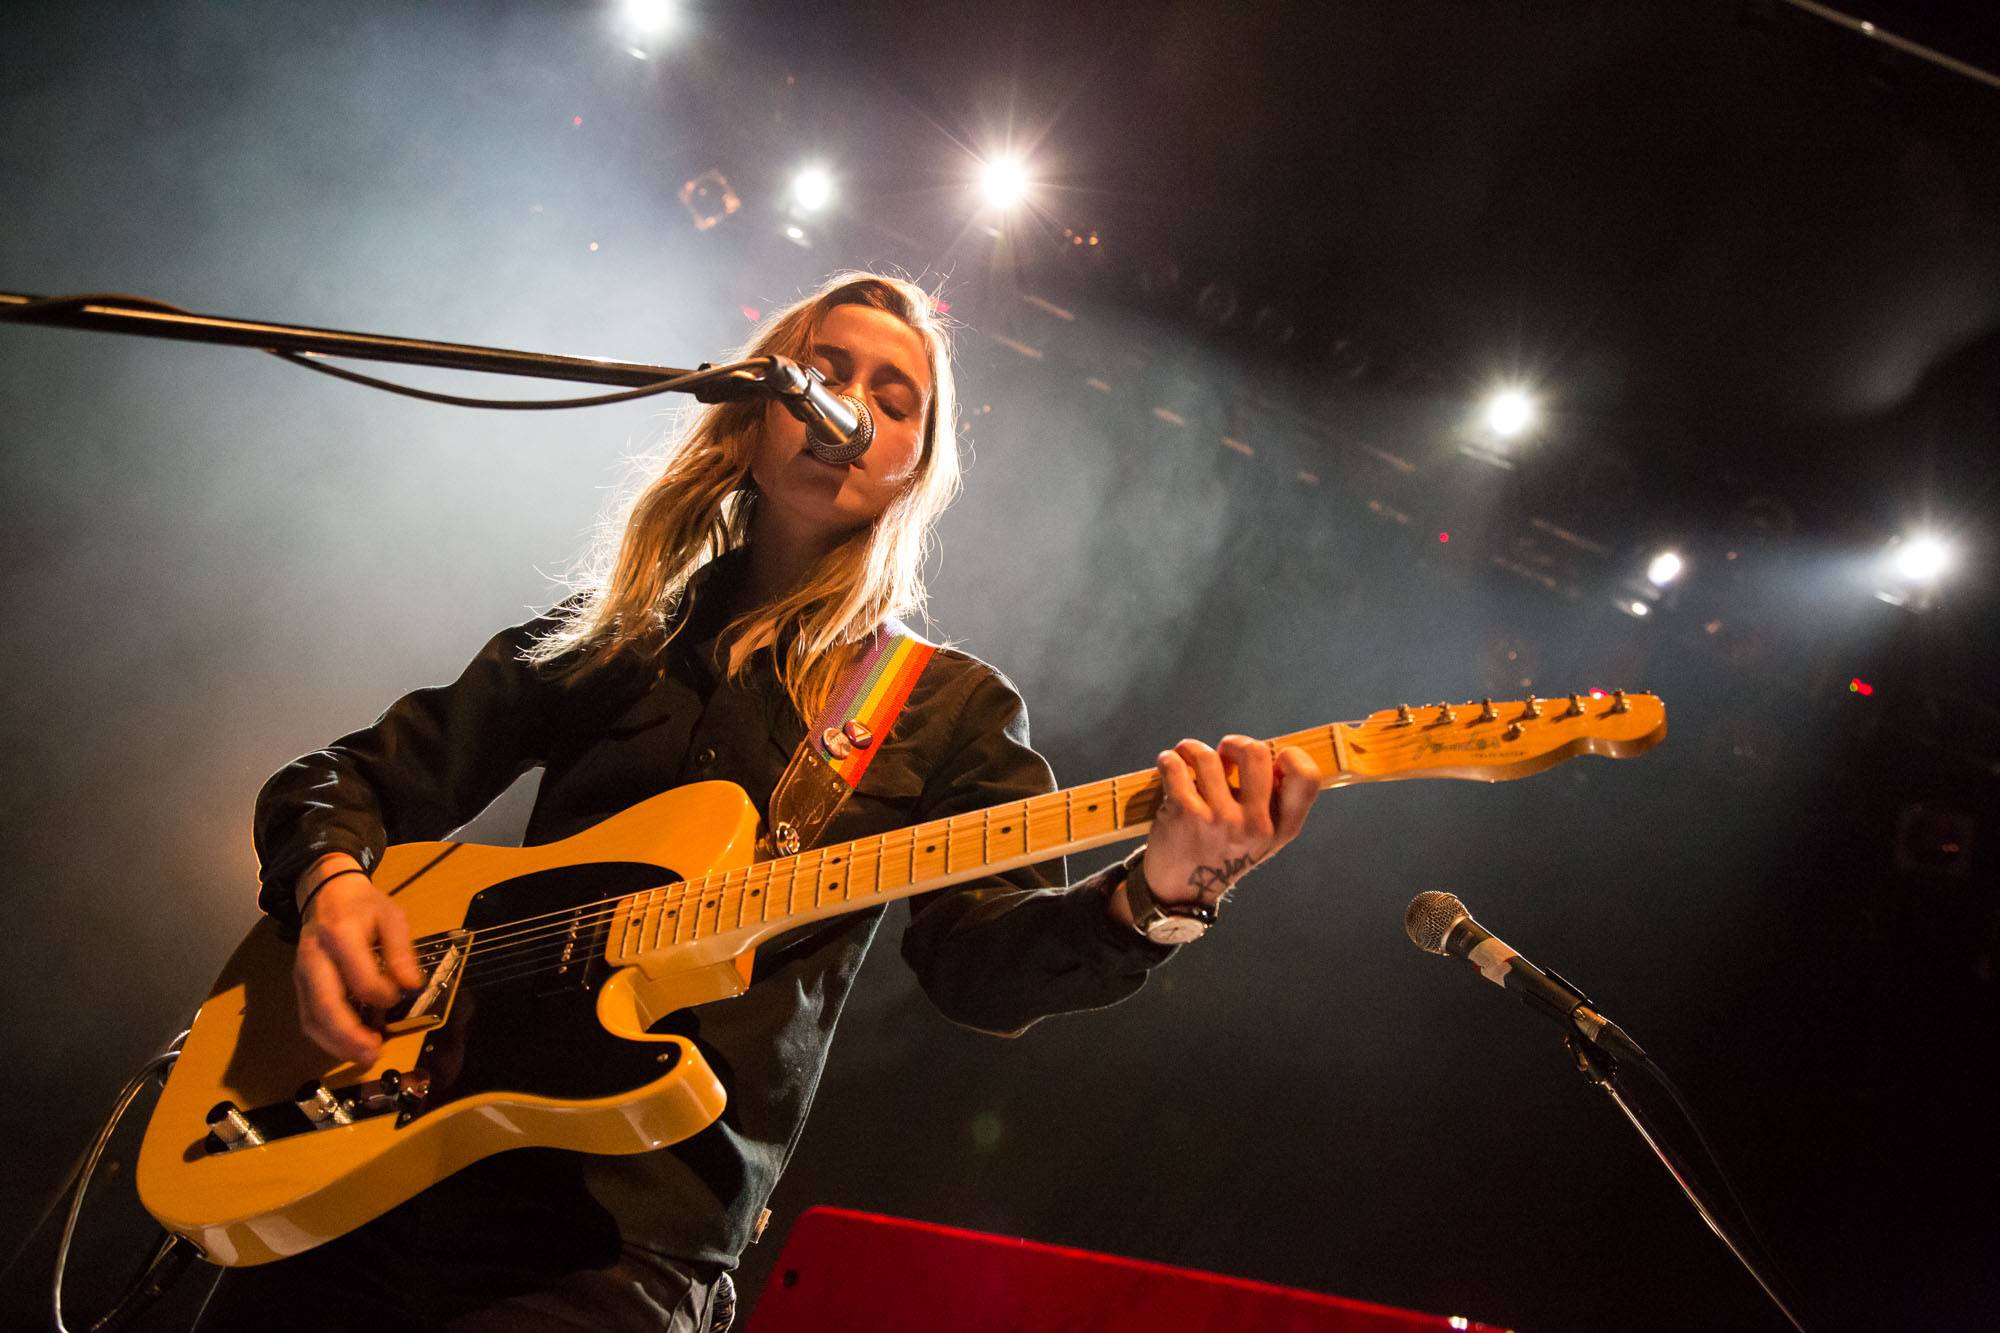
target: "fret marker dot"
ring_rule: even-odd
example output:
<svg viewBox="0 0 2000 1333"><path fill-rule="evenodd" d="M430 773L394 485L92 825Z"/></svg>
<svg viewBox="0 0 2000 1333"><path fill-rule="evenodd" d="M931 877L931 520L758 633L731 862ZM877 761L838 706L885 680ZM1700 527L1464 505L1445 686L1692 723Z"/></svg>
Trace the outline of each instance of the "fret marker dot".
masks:
<svg viewBox="0 0 2000 1333"><path fill-rule="evenodd" d="M935 845L926 846L926 853L933 853L937 850Z"/></svg>
<svg viewBox="0 0 2000 1333"><path fill-rule="evenodd" d="M829 891L838 889L839 885L837 881L830 882L826 887Z"/></svg>

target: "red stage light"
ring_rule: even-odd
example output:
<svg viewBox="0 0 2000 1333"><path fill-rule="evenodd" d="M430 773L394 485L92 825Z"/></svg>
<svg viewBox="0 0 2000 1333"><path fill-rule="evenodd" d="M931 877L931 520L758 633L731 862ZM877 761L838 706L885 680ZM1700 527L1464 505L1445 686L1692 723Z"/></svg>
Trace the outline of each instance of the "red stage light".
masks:
<svg viewBox="0 0 2000 1333"><path fill-rule="evenodd" d="M1850 692L1863 696L1871 696L1875 688L1869 683L1857 677L1850 679L1848 686Z"/></svg>
<svg viewBox="0 0 2000 1333"><path fill-rule="evenodd" d="M1438 535L1438 539L1440 543L1448 543L1450 540L1450 535L1448 531L1440 531Z"/></svg>
<svg viewBox="0 0 2000 1333"><path fill-rule="evenodd" d="M745 304L740 307L741 312L747 320L754 323L761 319L761 312L755 307Z"/></svg>
<svg viewBox="0 0 2000 1333"><path fill-rule="evenodd" d="M583 123L583 118L579 115L573 116L572 127L580 127Z"/></svg>

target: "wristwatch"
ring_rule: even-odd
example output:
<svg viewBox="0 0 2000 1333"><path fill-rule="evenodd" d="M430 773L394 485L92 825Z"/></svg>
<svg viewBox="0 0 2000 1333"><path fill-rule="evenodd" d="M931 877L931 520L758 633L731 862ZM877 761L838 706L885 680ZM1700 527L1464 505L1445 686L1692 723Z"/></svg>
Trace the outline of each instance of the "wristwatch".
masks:
<svg viewBox="0 0 2000 1333"><path fill-rule="evenodd" d="M1184 903L1162 903L1154 898L1143 872L1143 847L1125 860L1125 876L1119 891L1123 893L1136 930L1150 942L1162 945L1177 945L1199 939L1217 920L1214 906L1200 902Z"/></svg>

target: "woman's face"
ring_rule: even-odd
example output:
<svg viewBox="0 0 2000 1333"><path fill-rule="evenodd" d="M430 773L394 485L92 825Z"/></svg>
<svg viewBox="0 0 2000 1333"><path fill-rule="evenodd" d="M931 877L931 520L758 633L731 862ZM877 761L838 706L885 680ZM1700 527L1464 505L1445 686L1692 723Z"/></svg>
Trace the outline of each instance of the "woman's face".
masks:
<svg viewBox="0 0 2000 1333"><path fill-rule="evenodd" d="M895 315L870 306L842 304L826 312L801 363L820 372L833 393L860 398L874 419L875 436L868 450L850 463L828 464L807 453L806 428L775 401L766 408L750 471L762 495L763 521L781 522L799 535L830 542L876 520L915 475L921 458L923 429L932 393L929 362L921 335Z"/></svg>

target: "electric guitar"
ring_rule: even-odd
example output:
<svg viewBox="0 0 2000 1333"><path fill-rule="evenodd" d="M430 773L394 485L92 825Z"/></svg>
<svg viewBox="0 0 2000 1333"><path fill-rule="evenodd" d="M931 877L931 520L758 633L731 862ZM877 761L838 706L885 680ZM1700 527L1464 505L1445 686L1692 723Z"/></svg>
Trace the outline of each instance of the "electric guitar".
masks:
<svg viewBox="0 0 2000 1333"><path fill-rule="evenodd" d="M602 1154L646 1152L694 1135L721 1115L726 1091L690 1040L647 1030L674 1010L741 994L758 942L809 923L1146 833L1162 794L1151 769L773 860L755 861L759 811L736 785L695 783L657 795L563 841L520 849L438 841L389 847L371 878L405 909L425 983L384 1017L385 1044L367 1067L335 1061L299 1031L292 979L293 947L268 918L248 933L199 1010L147 1127L135 1176L147 1210L218 1265L254 1265L300 1252L352 1230L472 1162L513 1147L546 1146ZM1427 777L1500 781L1529 775L1581 753L1626 758L1664 738L1665 708L1656 696L1624 693L1398 709L1273 739L1272 747L1302 746L1332 786Z"/></svg>

